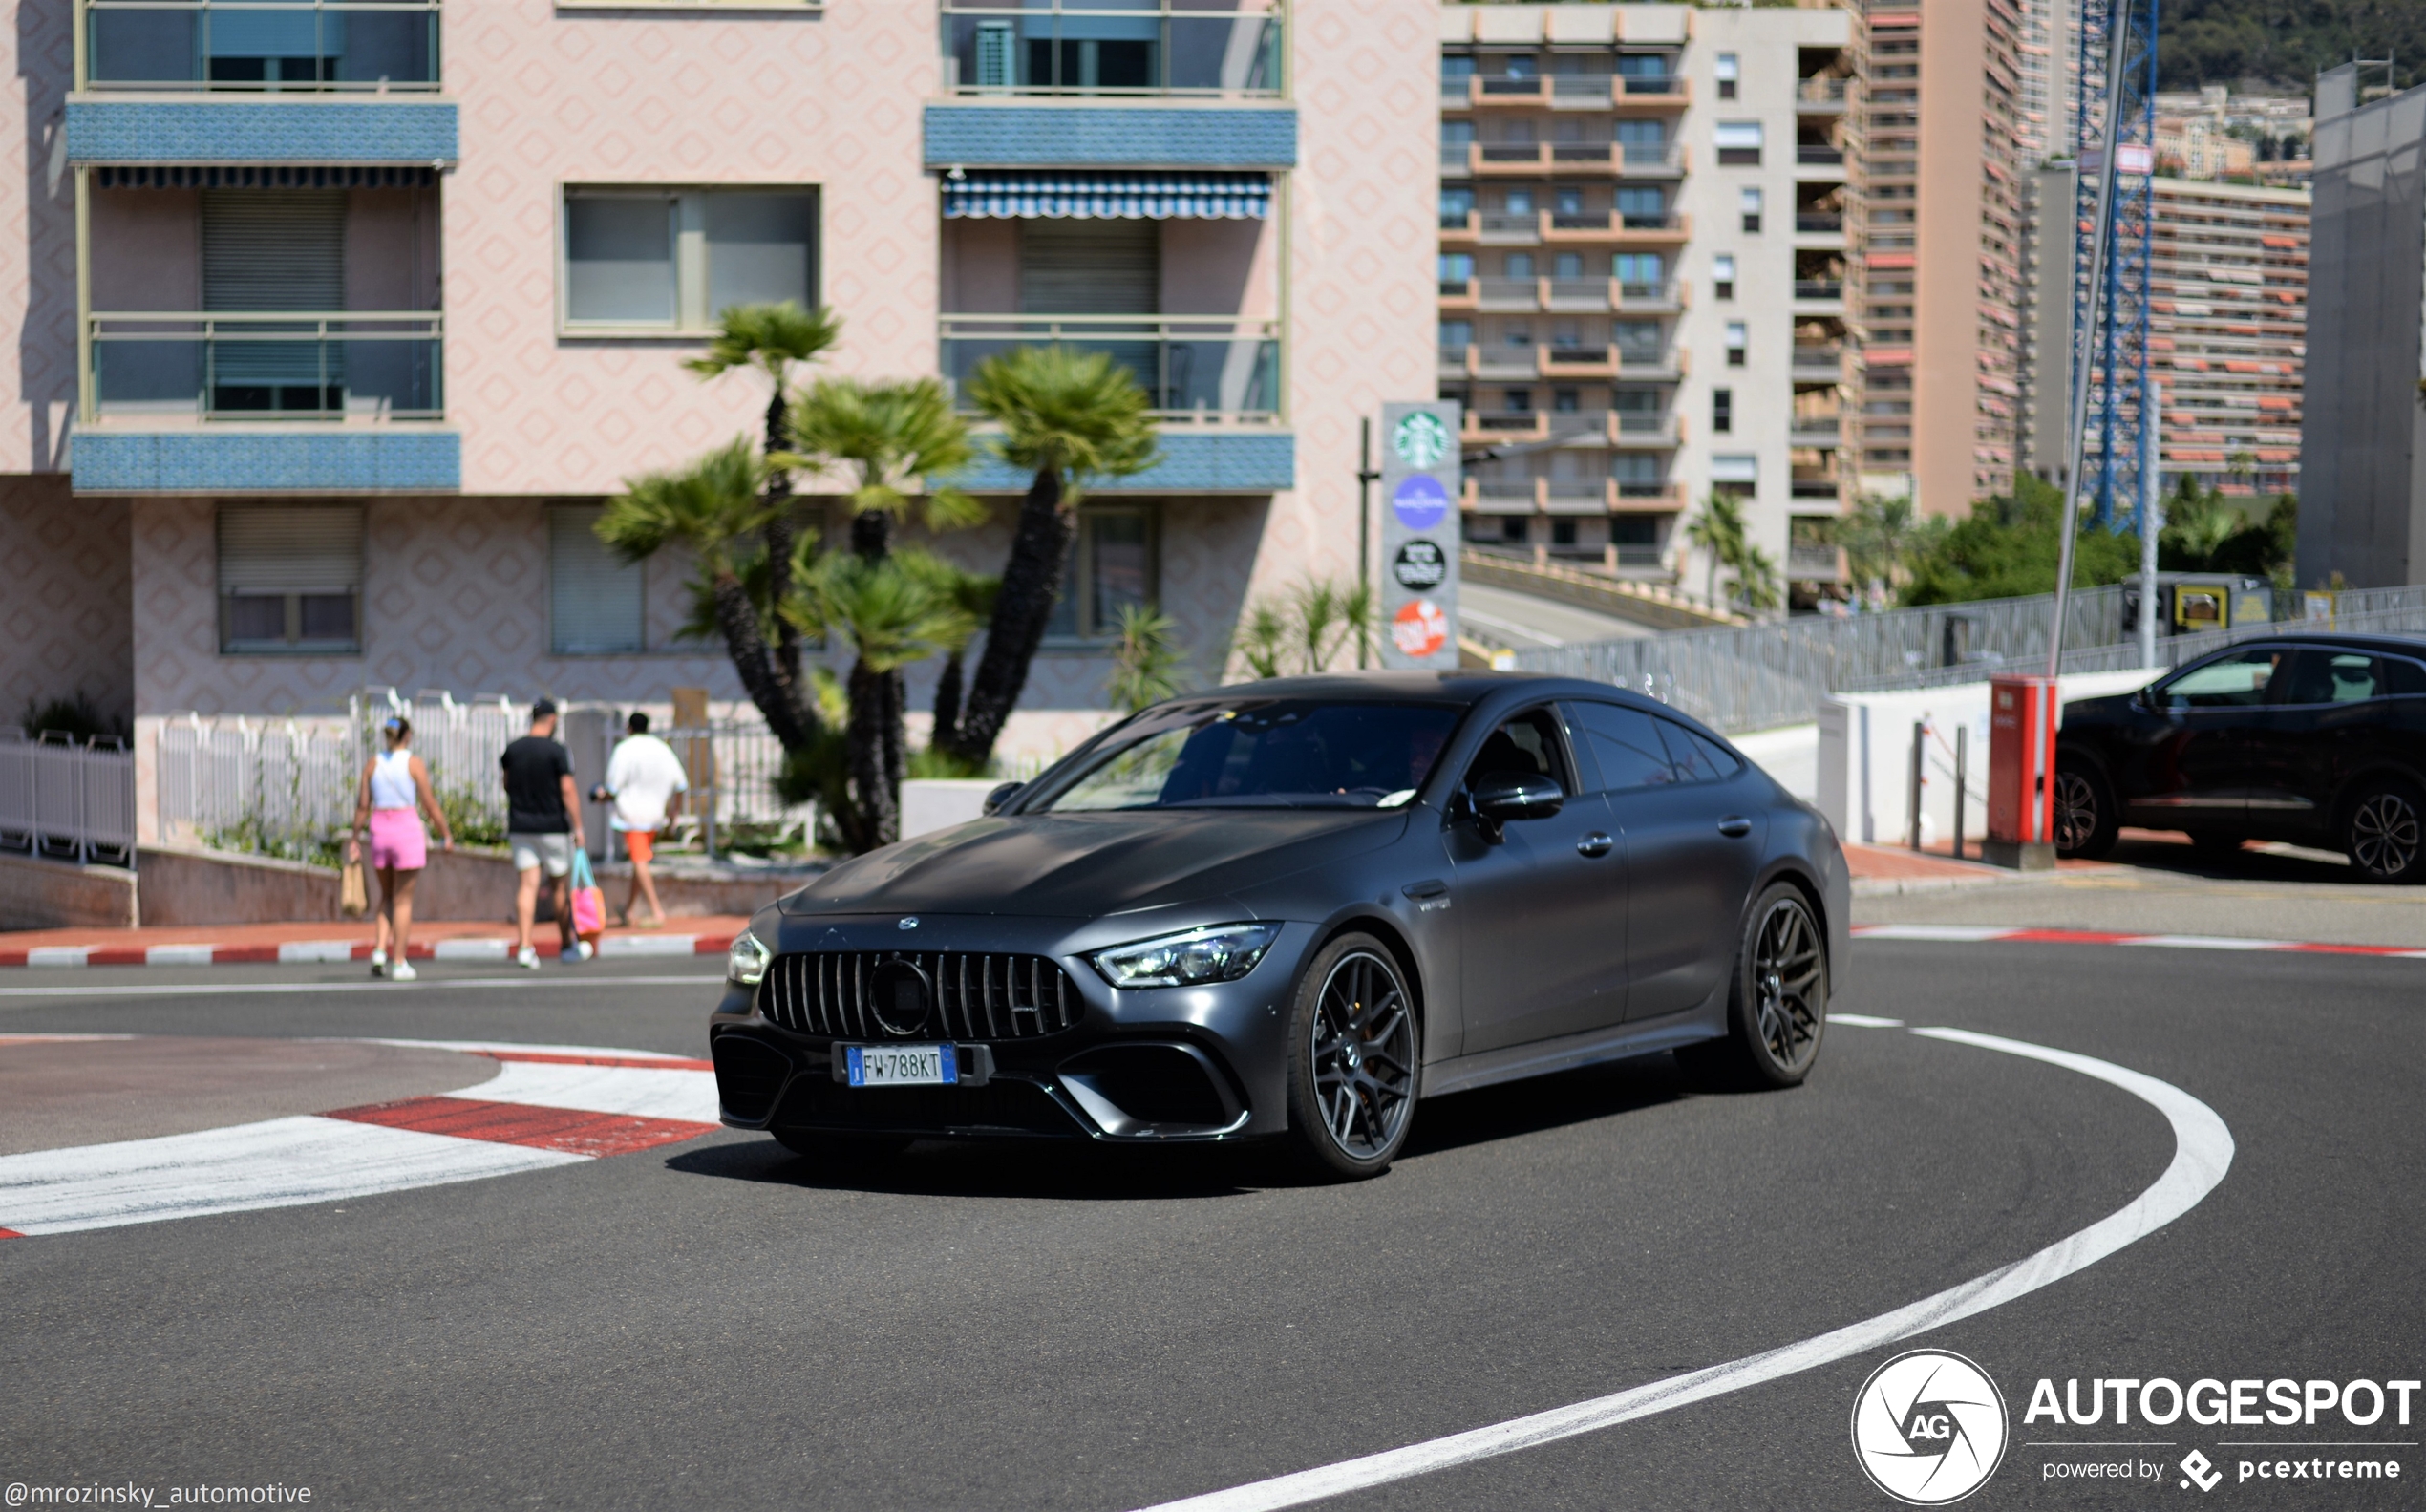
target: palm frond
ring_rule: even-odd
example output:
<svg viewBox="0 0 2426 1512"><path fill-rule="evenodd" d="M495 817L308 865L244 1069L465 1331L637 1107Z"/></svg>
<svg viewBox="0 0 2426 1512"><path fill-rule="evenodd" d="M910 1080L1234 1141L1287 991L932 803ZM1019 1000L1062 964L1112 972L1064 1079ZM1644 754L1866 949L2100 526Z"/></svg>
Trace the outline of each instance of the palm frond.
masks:
<svg viewBox="0 0 2426 1512"><path fill-rule="evenodd" d="M601 541L627 562L637 562L674 543L688 546L711 573L730 570L746 541L764 524L768 510L762 495L766 467L747 437L739 437L687 467L627 479L625 492L609 500L595 528Z"/></svg>
<svg viewBox="0 0 2426 1512"><path fill-rule="evenodd" d="M1155 464L1160 455L1147 394L1130 372L1106 354L1059 346L1022 348L981 363L967 389L977 409L1004 428L995 447L1008 463L1024 471L1059 471L1075 485L1093 478L1131 476Z"/></svg>
<svg viewBox="0 0 2426 1512"><path fill-rule="evenodd" d="M790 429L797 447L821 468L846 470L857 479L848 496L853 511L921 516L931 528L950 528L982 521L984 509L950 486L926 487L929 479L949 478L966 470L976 455L965 422L939 380L928 378L874 384L847 378L823 378L798 394L792 401Z"/></svg>
<svg viewBox="0 0 2426 1512"><path fill-rule="evenodd" d="M828 309L805 309L795 300L778 303L729 306L718 313L716 331L700 357L685 360L684 367L702 377L713 377L739 367L754 366L770 374L777 384L784 382L791 363L811 361L838 343L842 320Z"/></svg>

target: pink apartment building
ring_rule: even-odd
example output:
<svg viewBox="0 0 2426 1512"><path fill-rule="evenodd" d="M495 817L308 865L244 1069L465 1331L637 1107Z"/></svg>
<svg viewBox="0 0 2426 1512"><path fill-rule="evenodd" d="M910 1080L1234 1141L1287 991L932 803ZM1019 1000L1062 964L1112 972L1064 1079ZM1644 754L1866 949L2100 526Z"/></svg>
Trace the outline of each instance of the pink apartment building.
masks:
<svg viewBox="0 0 2426 1512"><path fill-rule="evenodd" d="M1307 575L1354 573L1357 418L1431 391L1438 56L1431 0L1134 0L1123 8L755 0L459 0L141 6L131 0L17 0L0 318L12 326L18 361L0 368L0 688L11 707L82 691L145 734L170 714L325 710L364 685L657 702L675 685L740 696L717 649L680 642L683 564L616 565L588 528L622 479L682 462L760 423L765 392L745 373L704 383L681 369L724 304L787 297L832 306L847 322L831 371L873 377L967 373L986 353L1046 339L1104 347L1140 374L1165 416L1162 464L1089 496L1065 611L1004 747L1049 755L1101 717L1107 629L1122 602L1160 601L1210 677L1245 602ZM938 543L974 566L998 567L1021 478L995 464L969 481L1000 500L995 523Z"/></svg>

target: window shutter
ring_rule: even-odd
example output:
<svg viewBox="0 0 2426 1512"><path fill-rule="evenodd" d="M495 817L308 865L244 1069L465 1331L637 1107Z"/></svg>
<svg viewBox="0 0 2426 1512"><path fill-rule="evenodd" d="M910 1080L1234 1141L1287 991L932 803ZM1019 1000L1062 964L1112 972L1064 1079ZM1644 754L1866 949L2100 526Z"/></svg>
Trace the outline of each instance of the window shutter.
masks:
<svg viewBox="0 0 2426 1512"><path fill-rule="evenodd" d="M1720 150L1736 149L1749 149L1756 151L1762 146L1762 124L1757 121L1739 121L1735 122L1719 122L1714 125L1713 143Z"/></svg>
<svg viewBox="0 0 2426 1512"><path fill-rule="evenodd" d="M1159 310L1160 224L1150 221L1093 220L1030 220L1021 222L1020 272L1021 311L1032 314L1153 314Z"/></svg>
<svg viewBox="0 0 2426 1512"><path fill-rule="evenodd" d="M205 190L202 196L203 309L209 311L334 311L345 308L344 251L347 195L344 191L267 190Z"/></svg>
<svg viewBox="0 0 2426 1512"><path fill-rule="evenodd" d="M350 593L359 589L362 574L363 511L359 505L328 506L226 506L219 514L219 571L222 593Z"/></svg>
<svg viewBox="0 0 2426 1512"><path fill-rule="evenodd" d="M975 87L990 90L1008 90L1014 82L1012 75L1014 52L1013 26L1007 20L978 22L976 30L975 46Z"/></svg>
<svg viewBox="0 0 2426 1512"><path fill-rule="evenodd" d="M594 532L603 505L557 505L549 509L550 560L549 599L552 651L558 655L636 652L644 649L644 567L620 562Z"/></svg>

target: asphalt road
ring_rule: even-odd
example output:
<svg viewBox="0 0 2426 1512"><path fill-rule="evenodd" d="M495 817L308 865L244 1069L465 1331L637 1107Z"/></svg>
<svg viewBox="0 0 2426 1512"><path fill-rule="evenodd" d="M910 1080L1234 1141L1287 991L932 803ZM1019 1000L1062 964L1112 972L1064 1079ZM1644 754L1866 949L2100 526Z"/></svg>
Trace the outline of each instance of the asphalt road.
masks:
<svg viewBox="0 0 2426 1512"><path fill-rule="evenodd" d="M646 1154L334 1203L0 1242L0 1482L309 1485L313 1506L1130 1508L1301 1470L1580 1400L1789 1343L1892 1310L2046 1246L2129 1203L2174 1157L2169 1124L2145 1101L2072 1070L1887 1028L1833 1027L1809 1085L1761 1097L1691 1095L1664 1057L1424 1103L1410 1153L1376 1182L1303 1185L1248 1152L922 1147L874 1177L828 1176L759 1137L724 1133ZM2172 1225L2038 1291L1917 1339L1976 1359L2003 1387L2015 1446L1973 1505L2121 1506L2187 1495L2175 1483L2045 1481L2047 1463L2112 1455L2250 1455L2219 1439L2419 1440L2420 1429L2090 1428L2022 1421L2037 1377L2417 1378L2426 1336L2426 1181L2415 1160L2426 962L2057 947L1862 943L1839 1011L1978 1031L2100 1057L2180 1087L2221 1115L2238 1147L2224 1182ZM435 968L413 989L371 988L351 972L213 967L0 979L0 1032L507 1039L699 1054L711 981L659 969L548 971L536 980ZM1846 1427L1857 1388L1899 1345L1621 1426L1333 1500L1341 1508L1888 1507L1855 1465ZM2426 1459L2407 1446L2397 1485L2223 1483L2213 1497L2239 1505L2415 1505ZM2032 1440L2162 1440L2161 1449L2046 1450Z"/></svg>
<svg viewBox="0 0 2426 1512"><path fill-rule="evenodd" d="M1557 601L1498 587L1463 583L1458 588L1459 622L1469 636L1493 647L1521 650L1574 643L1645 637L1658 632L1646 625Z"/></svg>

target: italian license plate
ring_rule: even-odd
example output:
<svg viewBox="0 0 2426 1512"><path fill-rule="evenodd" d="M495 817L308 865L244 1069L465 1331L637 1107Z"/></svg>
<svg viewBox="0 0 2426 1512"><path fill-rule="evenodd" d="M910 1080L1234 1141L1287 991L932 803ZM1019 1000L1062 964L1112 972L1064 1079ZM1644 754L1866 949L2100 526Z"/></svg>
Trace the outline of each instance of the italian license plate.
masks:
<svg viewBox="0 0 2426 1512"><path fill-rule="evenodd" d="M843 1046L848 1084L854 1087L952 1085L959 1081L956 1048L948 1043L912 1046Z"/></svg>

